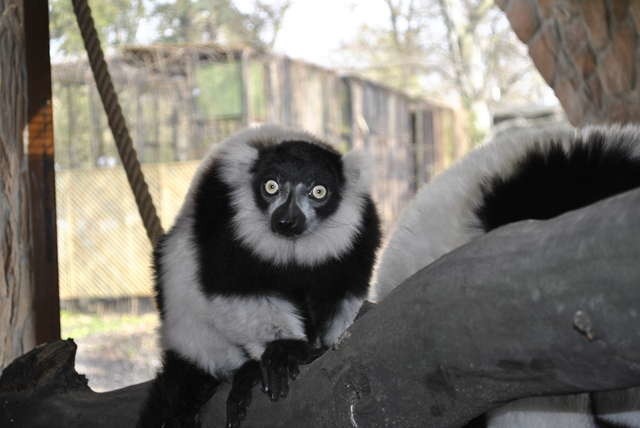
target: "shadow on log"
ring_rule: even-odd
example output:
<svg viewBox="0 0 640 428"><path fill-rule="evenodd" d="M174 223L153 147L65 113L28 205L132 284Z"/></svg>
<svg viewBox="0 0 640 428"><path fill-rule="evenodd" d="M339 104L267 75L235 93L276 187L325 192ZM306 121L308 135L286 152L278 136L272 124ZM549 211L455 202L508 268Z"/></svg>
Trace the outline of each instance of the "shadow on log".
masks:
<svg viewBox="0 0 640 428"><path fill-rule="evenodd" d="M548 221L526 221L502 227L456 250L414 275L355 323L340 346L311 364L292 385L290 396L282 402L272 403L256 390L244 427L404 427L457 427L504 402L523 397L628 388L640 385L640 337L638 305L640 294L640 190L631 191ZM72 369L75 346L72 341L61 341L35 349L6 368L0 379L0 426L41 427L133 427L147 385L142 384L106 393L93 393L86 385L86 380ZM222 388L203 411L205 426L222 427L227 390Z"/></svg>

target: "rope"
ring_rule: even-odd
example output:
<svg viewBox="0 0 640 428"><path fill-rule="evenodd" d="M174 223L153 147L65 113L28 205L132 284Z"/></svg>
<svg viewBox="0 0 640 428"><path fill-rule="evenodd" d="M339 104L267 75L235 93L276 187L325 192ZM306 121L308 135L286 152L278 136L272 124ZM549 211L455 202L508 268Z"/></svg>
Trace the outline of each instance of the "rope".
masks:
<svg viewBox="0 0 640 428"><path fill-rule="evenodd" d="M87 0L72 0L74 10L88 56L90 64L108 121L115 142L141 217L147 234L153 247L164 232L162 227L146 183L119 103L102 49Z"/></svg>

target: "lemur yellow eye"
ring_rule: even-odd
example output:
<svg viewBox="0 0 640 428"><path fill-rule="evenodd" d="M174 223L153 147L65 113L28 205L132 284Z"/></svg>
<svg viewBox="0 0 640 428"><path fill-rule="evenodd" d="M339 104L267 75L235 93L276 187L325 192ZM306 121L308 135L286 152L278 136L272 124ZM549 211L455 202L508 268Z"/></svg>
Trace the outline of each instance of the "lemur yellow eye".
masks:
<svg viewBox="0 0 640 428"><path fill-rule="evenodd" d="M320 200L326 197L327 193L327 188L321 185L317 185L312 189L311 194L314 198Z"/></svg>
<svg viewBox="0 0 640 428"><path fill-rule="evenodd" d="M264 190L265 190L267 194L272 195L276 194L279 190L279 186L277 182L274 180L267 180L264 184Z"/></svg>

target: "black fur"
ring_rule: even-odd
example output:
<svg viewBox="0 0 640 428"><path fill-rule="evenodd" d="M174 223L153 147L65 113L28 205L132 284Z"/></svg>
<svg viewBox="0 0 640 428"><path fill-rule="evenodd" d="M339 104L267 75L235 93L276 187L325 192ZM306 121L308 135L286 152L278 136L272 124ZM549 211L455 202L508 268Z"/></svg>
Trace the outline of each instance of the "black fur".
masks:
<svg viewBox="0 0 640 428"><path fill-rule="evenodd" d="M629 144L618 140L605 144L605 136L600 133L593 133L586 142L578 141L566 152L559 143L554 143L548 149L532 148L520 161L512 174L506 177L497 176L487 179L482 185L483 199L476 211L485 232L509 223L527 219L548 219L616 194L640 186L640 158L632 158Z"/></svg>
<svg viewBox="0 0 640 428"><path fill-rule="evenodd" d="M153 381L138 424L138 428L158 428L162 426L169 428L195 428L200 426L198 418L198 411L209 399L215 392L220 382L211 375L172 351L165 351L163 358L163 369Z"/></svg>
<svg viewBox="0 0 640 428"><path fill-rule="evenodd" d="M249 360L234 373L232 386L228 396L226 408L227 412L227 419L226 428L238 428L242 420L246 417L246 413L251 401L252 395L252 389L258 382L261 378L261 373L260 362L253 360Z"/></svg>
<svg viewBox="0 0 640 428"><path fill-rule="evenodd" d="M164 306L163 293L162 278L160 273L161 267L161 256L163 244L170 235L171 231L167 232L156 243L153 250L153 263L152 267L154 283L155 300L161 321L164 321Z"/></svg>
<svg viewBox="0 0 640 428"><path fill-rule="evenodd" d="M268 345L259 363L253 360L248 361L234 373L232 387L227 400L227 428L236 428L240 426L240 422L244 419L252 397L252 388L261 381L263 391L267 393L272 401L276 401L287 396L289 389L289 379L294 380L299 373L299 364L308 364L321 355L323 350L313 349L307 342L299 340L275 340Z"/></svg>

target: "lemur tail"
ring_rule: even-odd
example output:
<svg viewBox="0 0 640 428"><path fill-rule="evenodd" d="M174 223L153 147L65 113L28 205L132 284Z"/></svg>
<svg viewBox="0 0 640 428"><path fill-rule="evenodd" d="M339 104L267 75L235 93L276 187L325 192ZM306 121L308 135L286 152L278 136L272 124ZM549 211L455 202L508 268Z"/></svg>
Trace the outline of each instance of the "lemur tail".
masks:
<svg viewBox="0 0 640 428"><path fill-rule="evenodd" d="M586 140L577 140L566 150L560 142L554 142L543 148L534 146L519 159L517 168L511 174L499 173L492 177L486 177L482 186L482 201L476 208L476 214L486 232L506 224L527 219L545 220L588 205L597 201L640 186L640 157L634 154L634 147L631 141L627 143L594 131Z"/></svg>
<svg viewBox="0 0 640 428"><path fill-rule="evenodd" d="M163 357L163 367L151 384L147 398L144 404L136 428L156 428L165 427L194 428L199 426L198 413L203 405L214 395L221 381L183 358L174 352L166 350Z"/></svg>

